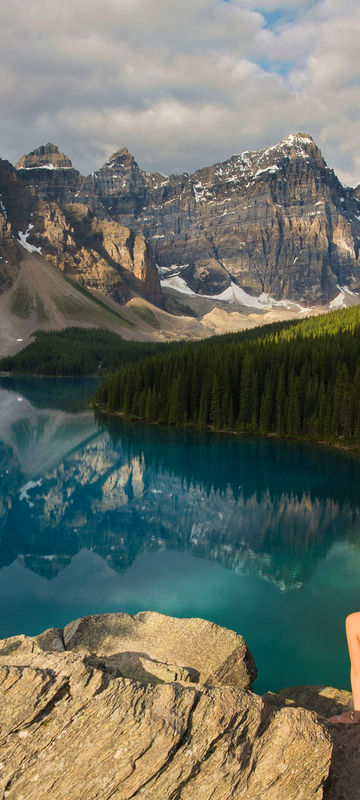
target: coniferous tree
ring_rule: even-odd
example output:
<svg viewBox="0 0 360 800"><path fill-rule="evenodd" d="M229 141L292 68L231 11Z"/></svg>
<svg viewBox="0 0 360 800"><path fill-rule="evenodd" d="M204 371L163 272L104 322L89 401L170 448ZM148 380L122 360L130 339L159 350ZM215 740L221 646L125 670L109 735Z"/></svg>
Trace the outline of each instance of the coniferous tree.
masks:
<svg viewBox="0 0 360 800"><path fill-rule="evenodd" d="M274 324L259 331L254 330L177 346L177 350L125 365L120 372L112 372L97 391L98 402L105 404L110 411L120 408L127 415L143 416L146 420L174 424L188 424L266 434L274 432L282 436L332 440L341 437L360 444L360 306L295 323Z"/></svg>
<svg viewBox="0 0 360 800"><path fill-rule="evenodd" d="M211 394L210 417L210 421L215 428L220 428L221 415L220 414L220 403L219 386L219 382L217 373L215 373L213 378Z"/></svg>
<svg viewBox="0 0 360 800"><path fill-rule="evenodd" d="M285 378L285 368L284 364L281 364L278 379L276 397L276 422L275 427L276 433L280 436L284 435L285 429L285 405L286 401Z"/></svg>
<svg viewBox="0 0 360 800"><path fill-rule="evenodd" d="M269 433L271 429L272 413L272 383L270 370L268 369L266 373L264 388L261 401L259 421L259 432L263 434Z"/></svg>

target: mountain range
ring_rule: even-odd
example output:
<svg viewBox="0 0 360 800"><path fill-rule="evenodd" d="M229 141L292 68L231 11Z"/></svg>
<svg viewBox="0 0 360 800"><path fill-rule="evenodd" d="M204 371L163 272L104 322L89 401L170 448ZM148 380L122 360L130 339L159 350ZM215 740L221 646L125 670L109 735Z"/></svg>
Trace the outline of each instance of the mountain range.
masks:
<svg viewBox="0 0 360 800"><path fill-rule="evenodd" d="M357 303L360 286L360 187L344 187L326 163L318 147L308 134L291 134L277 144L258 151L246 151L223 162L197 170L194 174L169 175L143 171L126 148L118 149L99 170L83 177L51 142L22 157L15 166L0 159L0 298L2 353L16 351L35 328L63 327L70 324L106 326L129 338L197 338L225 330L236 330L276 319Z"/></svg>

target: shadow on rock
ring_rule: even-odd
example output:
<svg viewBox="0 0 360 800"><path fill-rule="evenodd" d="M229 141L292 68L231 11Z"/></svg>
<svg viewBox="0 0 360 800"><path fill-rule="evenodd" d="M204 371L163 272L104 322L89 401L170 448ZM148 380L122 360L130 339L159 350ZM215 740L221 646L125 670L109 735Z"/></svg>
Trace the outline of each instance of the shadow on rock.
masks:
<svg viewBox="0 0 360 800"><path fill-rule="evenodd" d="M319 715L320 721L325 724L333 746L329 775L324 787L324 800L358 800L360 796L360 725L328 724L327 718L341 713L347 709L351 696L350 692L331 687L317 686L298 686L282 689L278 694L266 693L263 698L265 705L265 717L271 718L271 707L274 714L276 709L283 707L300 707L314 711Z"/></svg>

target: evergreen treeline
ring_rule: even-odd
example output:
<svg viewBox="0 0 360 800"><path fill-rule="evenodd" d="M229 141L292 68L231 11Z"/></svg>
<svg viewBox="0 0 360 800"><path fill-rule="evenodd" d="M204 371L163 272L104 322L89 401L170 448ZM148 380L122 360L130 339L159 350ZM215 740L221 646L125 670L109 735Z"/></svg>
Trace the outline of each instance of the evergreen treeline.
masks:
<svg viewBox="0 0 360 800"><path fill-rule="evenodd" d="M145 359L135 364L130 363L121 370L110 374L98 387L94 401L109 412L120 411L127 417L139 417L151 422L254 433L327 440L340 439L360 444L360 306L290 323L275 324L243 334L230 335L182 345L176 352Z"/></svg>
<svg viewBox="0 0 360 800"><path fill-rule="evenodd" d="M100 374L107 372L110 368L119 369L128 362L133 362L161 351L166 352L176 347L176 343L160 343L131 341L123 340L119 335L104 329L85 329L73 327L58 331L47 332L39 331L34 334L35 340L14 356L3 357L0 361L0 371L26 375L27 374L60 376L69 375L74 376Z"/></svg>

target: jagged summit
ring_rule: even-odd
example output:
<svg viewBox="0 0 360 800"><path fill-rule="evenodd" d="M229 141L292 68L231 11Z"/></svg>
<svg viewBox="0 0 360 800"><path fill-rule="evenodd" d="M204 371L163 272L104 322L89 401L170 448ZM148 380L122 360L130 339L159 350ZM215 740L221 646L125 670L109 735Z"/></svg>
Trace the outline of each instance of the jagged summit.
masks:
<svg viewBox="0 0 360 800"><path fill-rule="evenodd" d="M314 158L320 163L325 164L321 151L316 144L310 135L306 133L291 133L275 144L264 148L252 151L247 150L234 155L222 164L225 164L241 160L251 169L256 165L261 165L261 162L276 163L281 159L296 158Z"/></svg>
<svg viewBox="0 0 360 800"><path fill-rule="evenodd" d="M291 146L295 143L310 144L315 144L313 137L309 133L299 132L297 133L291 133L284 138L281 142L281 144L286 144Z"/></svg>
<svg viewBox="0 0 360 800"><path fill-rule="evenodd" d="M310 134L301 131L289 133L280 141L267 147L234 155L222 162L198 169L193 174L163 175L142 170L126 146L119 147L99 170L84 178L75 170L58 168L70 164L54 145L49 143L19 160L19 176L35 196L47 202L86 204L98 219L113 221L145 236L162 279L178 290L215 297L231 289L233 282L246 293L255 297L266 294L278 301L289 299L309 306L327 303L338 296L338 286L346 286L353 292L360 292L360 190L343 188L332 169L327 166L320 150Z"/></svg>
<svg viewBox="0 0 360 800"><path fill-rule="evenodd" d="M303 156L308 156L310 152L319 154L322 160L321 152L311 136L306 133L291 133L279 142L269 147L252 151L247 150L241 153L234 154L231 158L213 166L217 167L247 155L247 161L262 160L272 154L276 156L279 152L286 155ZM54 144L49 142L20 157L16 165L16 169L68 169L73 168L72 161ZM123 167L135 167L139 169L136 160L124 144L115 151L95 174L101 170L112 169L116 166ZM149 173L155 183L163 180L165 176L159 173ZM195 175L201 171L197 170Z"/></svg>
<svg viewBox="0 0 360 800"><path fill-rule="evenodd" d="M20 158L16 165L16 169L72 169L72 162L66 155L61 152L57 146L50 142L39 147Z"/></svg>
<svg viewBox="0 0 360 800"><path fill-rule="evenodd" d="M114 152L104 164L101 168L101 170L112 169L116 166L123 167L138 166L133 155L129 151L126 146L122 146Z"/></svg>
<svg viewBox="0 0 360 800"><path fill-rule="evenodd" d="M276 145L271 148L267 148L267 150L279 150L284 151L289 155L296 157L297 156L307 157L311 156L324 161L320 148L319 148L310 134L300 132L298 133L291 133L284 138Z"/></svg>
<svg viewBox="0 0 360 800"><path fill-rule="evenodd" d="M126 146L122 146L120 149L113 154L113 157L124 156L130 156L132 159L133 157L132 155Z"/></svg>

